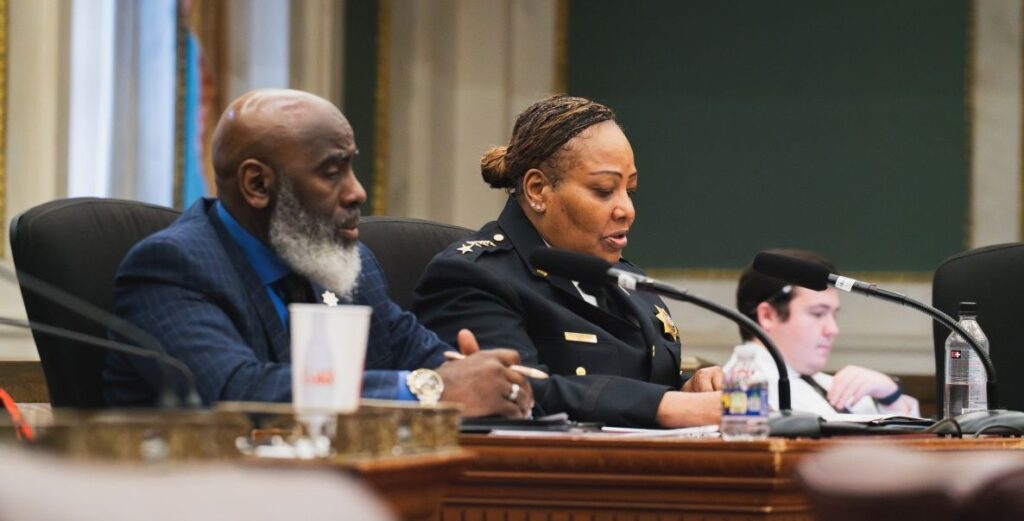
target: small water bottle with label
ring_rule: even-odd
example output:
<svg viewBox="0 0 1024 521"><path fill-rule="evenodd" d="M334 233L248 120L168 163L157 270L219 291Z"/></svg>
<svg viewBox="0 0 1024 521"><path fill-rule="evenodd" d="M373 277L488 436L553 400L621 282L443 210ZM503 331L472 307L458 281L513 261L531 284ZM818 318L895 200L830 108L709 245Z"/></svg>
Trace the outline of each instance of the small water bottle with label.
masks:
<svg viewBox="0 0 1024 521"><path fill-rule="evenodd" d="M720 429L722 438L729 441L739 440L744 441L765 439L769 436L768 417L768 381L755 362L756 350L762 347L751 344L745 344L735 347L735 354L737 361L725 376L722 398L723 406Z"/></svg>
<svg viewBox="0 0 1024 521"><path fill-rule="evenodd" d="M980 358L974 352L970 345L957 333L953 332L948 336L945 345L945 384L943 402L943 418L955 417L968 412L987 410L987 374ZM977 321L977 305L973 302L961 302L959 306L959 317L958 324L974 338L985 352L989 354L989 342Z"/></svg>

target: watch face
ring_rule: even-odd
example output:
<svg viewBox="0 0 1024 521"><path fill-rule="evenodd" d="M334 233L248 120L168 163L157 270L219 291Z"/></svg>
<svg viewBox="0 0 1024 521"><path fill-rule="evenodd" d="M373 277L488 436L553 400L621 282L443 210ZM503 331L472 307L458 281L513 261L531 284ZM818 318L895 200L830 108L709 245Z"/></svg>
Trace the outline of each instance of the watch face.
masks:
<svg viewBox="0 0 1024 521"><path fill-rule="evenodd" d="M427 369L419 369L410 373L410 381L409 385L410 391L418 397L421 402L436 402L440 397L444 389L443 381L439 374L434 371Z"/></svg>
<svg viewBox="0 0 1024 521"><path fill-rule="evenodd" d="M440 378L435 372L422 372L417 379L417 383L420 391L425 394L440 395L443 389Z"/></svg>

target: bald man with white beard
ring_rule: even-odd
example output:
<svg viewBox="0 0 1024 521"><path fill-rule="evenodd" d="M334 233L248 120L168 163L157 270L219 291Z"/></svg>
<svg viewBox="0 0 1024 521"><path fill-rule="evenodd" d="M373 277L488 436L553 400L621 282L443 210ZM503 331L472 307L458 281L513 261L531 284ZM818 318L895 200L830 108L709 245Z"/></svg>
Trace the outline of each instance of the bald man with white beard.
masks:
<svg viewBox="0 0 1024 521"><path fill-rule="evenodd" d="M453 350L388 298L384 276L374 255L358 240L359 209L367 196L351 167L357 151L353 130L341 112L329 102L312 94L291 90L253 90L234 101L223 114L214 133L213 157L218 199L200 199L169 227L141 241L127 254L115 278L114 313L158 338L169 355L185 362L196 376L198 390L205 403L234 400L279 402L291 399L291 377L287 303L313 301L325 290L335 294L342 302L373 307L364 376L363 397L390 399L423 399L410 375L423 375L443 381L441 400L463 403L465 416L499 415L517 417L528 415L533 403L529 381L509 367L520 362L516 351L499 349L480 352L472 333L464 331L457 338L464 360L445 361L444 351ZM149 361L113 353L107 359L104 373L105 397L110 405L154 405L161 385L161 371Z"/></svg>

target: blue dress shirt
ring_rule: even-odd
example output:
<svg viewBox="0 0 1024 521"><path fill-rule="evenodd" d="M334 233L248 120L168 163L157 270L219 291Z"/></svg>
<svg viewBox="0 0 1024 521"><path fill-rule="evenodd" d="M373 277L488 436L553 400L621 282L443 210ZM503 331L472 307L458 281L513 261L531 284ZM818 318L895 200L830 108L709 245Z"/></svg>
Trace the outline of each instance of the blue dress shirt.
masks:
<svg viewBox="0 0 1024 521"><path fill-rule="evenodd" d="M292 272L291 268L269 247L240 225L218 200L215 204L216 211L225 228L249 261L268 294L286 330L289 330L289 313L287 307L278 292L274 290L274 285ZM396 399L410 401L417 400L406 385L406 379L410 371L397 371L397 394Z"/></svg>

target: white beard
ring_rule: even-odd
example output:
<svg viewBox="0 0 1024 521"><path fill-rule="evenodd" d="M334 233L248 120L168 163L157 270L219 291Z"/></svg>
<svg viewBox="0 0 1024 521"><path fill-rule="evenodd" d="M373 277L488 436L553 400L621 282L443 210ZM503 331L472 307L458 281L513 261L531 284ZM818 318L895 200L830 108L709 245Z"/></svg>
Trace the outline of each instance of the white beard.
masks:
<svg viewBox="0 0 1024 521"><path fill-rule="evenodd" d="M293 271L307 278L312 282L334 292L340 299L347 299L355 288L361 269L361 258L355 243L344 240L338 233L338 228L330 219L317 216L302 207L290 182L282 178L282 184L270 216L269 241L271 247Z"/></svg>

